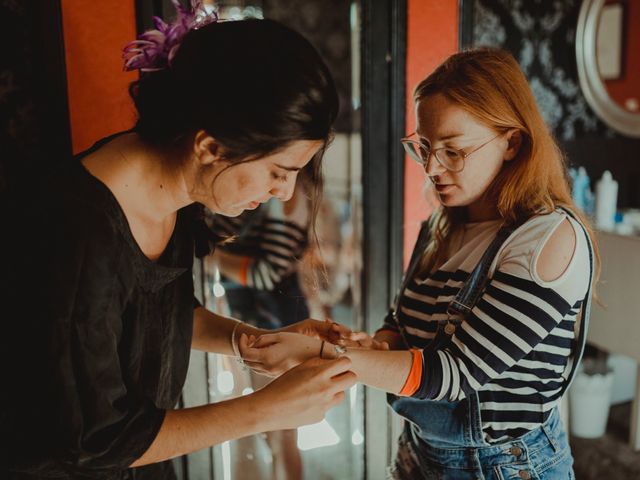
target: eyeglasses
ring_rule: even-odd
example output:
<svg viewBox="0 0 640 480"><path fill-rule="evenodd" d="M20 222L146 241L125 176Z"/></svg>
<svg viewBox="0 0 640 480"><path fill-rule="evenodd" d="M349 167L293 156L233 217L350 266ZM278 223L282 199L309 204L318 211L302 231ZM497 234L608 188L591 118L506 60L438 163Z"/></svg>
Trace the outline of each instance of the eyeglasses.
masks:
<svg viewBox="0 0 640 480"><path fill-rule="evenodd" d="M468 156L477 151L503 134L497 135L470 151L466 152L461 149L457 149L449 147L438 148L433 150L428 146L417 140L412 140L410 137L418 134L415 132L410 135L401 139L401 142L408 155L425 169L427 168L429 158L432 153L440 165L447 170L454 172L459 172L463 170L465 165L465 160Z"/></svg>

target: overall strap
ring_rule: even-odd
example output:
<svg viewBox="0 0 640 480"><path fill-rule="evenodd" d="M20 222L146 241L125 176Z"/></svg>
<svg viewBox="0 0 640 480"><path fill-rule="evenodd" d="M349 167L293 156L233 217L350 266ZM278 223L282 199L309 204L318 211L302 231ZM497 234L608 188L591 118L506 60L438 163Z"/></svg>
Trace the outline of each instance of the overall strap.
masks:
<svg viewBox="0 0 640 480"><path fill-rule="evenodd" d="M474 307L480 297L483 293L489 279L488 272L493 261L503 243L515 229L519 225L511 225L501 227L496 236L485 252L476 266L467 279L464 284L455 297L450 303L447 309L447 313L451 315L456 313L462 315L463 317L468 315Z"/></svg>

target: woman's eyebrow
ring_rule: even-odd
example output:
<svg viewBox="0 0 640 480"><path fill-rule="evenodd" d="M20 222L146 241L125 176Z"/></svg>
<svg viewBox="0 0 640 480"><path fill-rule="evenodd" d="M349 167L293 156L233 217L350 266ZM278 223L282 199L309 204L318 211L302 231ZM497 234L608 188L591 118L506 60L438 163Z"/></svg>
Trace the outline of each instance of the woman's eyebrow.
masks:
<svg viewBox="0 0 640 480"><path fill-rule="evenodd" d="M279 168L283 169L284 170L294 172L299 171L302 169L299 167L289 167L281 165L276 163L275 165Z"/></svg>
<svg viewBox="0 0 640 480"><path fill-rule="evenodd" d="M451 134L444 135L440 137L439 138L440 141L444 141L459 137L464 136L464 134L462 133L449 133Z"/></svg>
<svg viewBox="0 0 640 480"><path fill-rule="evenodd" d="M460 137L465 135L462 133L454 132L456 133L449 133L445 135L436 138L437 141L445 141ZM430 142L430 140L418 133L419 138L428 142Z"/></svg>

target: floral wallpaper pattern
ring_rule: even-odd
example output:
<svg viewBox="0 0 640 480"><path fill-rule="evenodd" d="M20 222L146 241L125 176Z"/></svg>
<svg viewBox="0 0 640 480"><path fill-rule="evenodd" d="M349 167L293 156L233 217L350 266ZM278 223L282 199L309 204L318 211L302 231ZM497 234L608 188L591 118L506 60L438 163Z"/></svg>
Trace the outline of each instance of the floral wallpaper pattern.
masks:
<svg viewBox="0 0 640 480"><path fill-rule="evenodd" d="M575 57L575 34L581 2L577 0L474 0L473 46L499 46L511 51L519 62L529 81L545 119L561 140L572 140L587 132L597 132L611 137L614 133L599 120L590 108L580 90Z"/></svg>

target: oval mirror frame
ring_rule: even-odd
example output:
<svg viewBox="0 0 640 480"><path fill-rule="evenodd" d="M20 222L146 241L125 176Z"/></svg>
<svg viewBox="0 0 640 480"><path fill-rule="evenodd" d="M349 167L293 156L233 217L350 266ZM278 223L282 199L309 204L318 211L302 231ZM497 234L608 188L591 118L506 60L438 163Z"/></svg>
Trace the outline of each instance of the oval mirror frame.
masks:
<svg viewBox="0 0 640 480"><path fill-rule="evenodd" d="M599 74L596 56L596 38L600 13L606 0L583 0L579 15L576 34L576 49L577 67L580 85L586 100L602 121L615 130L630 137L640 137L640 114L627 111L618 105L611 99Z"/></svg>

